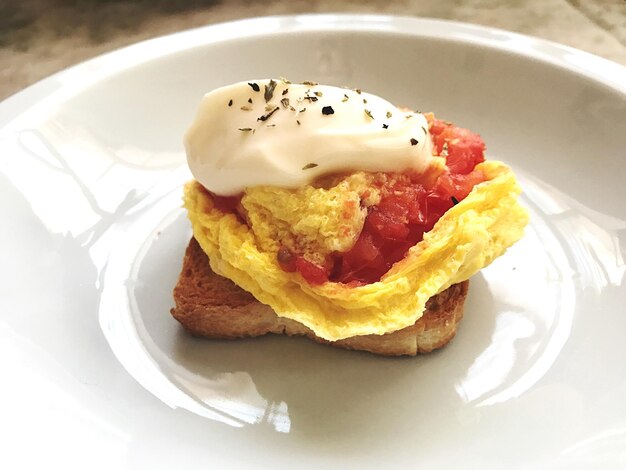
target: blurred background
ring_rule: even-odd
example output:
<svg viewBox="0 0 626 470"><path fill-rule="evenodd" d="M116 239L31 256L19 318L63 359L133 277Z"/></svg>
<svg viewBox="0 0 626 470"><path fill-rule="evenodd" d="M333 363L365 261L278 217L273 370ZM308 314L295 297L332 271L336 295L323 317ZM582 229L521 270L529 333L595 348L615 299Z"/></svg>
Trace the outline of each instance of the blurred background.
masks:
<svg viewBox="0 0 626 470"><path fill-rule="evenodd" d="M99 54L145 39L213 23L255 16L326 12L375 13L438 18L474 23L532 35L578 48L626 65L626 0L337 0L187 0L0 0L0 100L57 71Z"/></svg>

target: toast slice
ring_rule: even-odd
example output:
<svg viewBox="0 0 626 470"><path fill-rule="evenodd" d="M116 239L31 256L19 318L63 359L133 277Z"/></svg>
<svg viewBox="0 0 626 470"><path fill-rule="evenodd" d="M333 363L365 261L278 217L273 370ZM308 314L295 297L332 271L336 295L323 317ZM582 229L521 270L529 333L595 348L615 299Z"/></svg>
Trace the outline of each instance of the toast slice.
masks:
<svg viewBox="0 0 626 470"><path fill-rule="evenodd" d="M352 350L362 350L385 356L414 355L431 351L444 346L454 337L458 324L462 318L464 302L467 294L469 281L456 284L427 301L425 313L415 324L400 330L382 335L370 335L356 336L333 342L317 337L309 328L293 320L277 316L270 307L259 302L250 294L239 287L230 280L216 274L211 270L207 256L193 237L186 250L182 270L174 290L175 307L170 312L187 331L194 335L218 339L231 339L260 336L267 334L304 335L318 342Z"/></svg>

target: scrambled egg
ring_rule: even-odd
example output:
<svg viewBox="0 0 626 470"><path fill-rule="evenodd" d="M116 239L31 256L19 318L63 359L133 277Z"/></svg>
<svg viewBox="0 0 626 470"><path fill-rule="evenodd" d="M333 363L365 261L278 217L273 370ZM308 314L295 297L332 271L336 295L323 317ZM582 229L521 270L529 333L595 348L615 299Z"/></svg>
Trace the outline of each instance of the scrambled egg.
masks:
<svg viewBox="0 0 626 470"><path fill-rule="evenodd" d="M296 320L313 330L319 337L332 341L358 335L388 333L411 325L422 316L427 300L452 285L467 279L496 258L521 237L528 218L527 212L516 202L521 190L509 168L500 162L488 161L476 166L486 175L486 181L477 185L467 197L444 214L423 240L410 249L406 257L395 264L379 282L357 287L330 282L315 286L309 284L297 273L289 273L282 270L276 259L277 239L287 240L289 244L314 256L313 247L330 251L344 251L350 248L360 233L365 214L359 203L368 181L364 173L357 173L335 188L328 189L308 187L296 191L265 187L248 189L241 201L248 214L251 229L233 214L225 214L213 207L212 197L196 182L186 184L184 198L195 237L209 257L212 269L251 293L261 302L271 306L278 315Z"/></svg>
<svg viewBox="0 0 626 470"><path fill-rule="evenodd" d="M241 201L246 213L249 224L256 237L260 250L276 254L281 244L292 252L299 253L312 262L322 264L328 254L335 252L345 252L353 246L360 234L367 214L365 206L361 206L361 197L369 190L371 177L363 172L358 172L340 181L329 188L318 188L308 185L294 190L269 186L260 186L247 189ZM378 202L370 196L371 203Z"/></svg>

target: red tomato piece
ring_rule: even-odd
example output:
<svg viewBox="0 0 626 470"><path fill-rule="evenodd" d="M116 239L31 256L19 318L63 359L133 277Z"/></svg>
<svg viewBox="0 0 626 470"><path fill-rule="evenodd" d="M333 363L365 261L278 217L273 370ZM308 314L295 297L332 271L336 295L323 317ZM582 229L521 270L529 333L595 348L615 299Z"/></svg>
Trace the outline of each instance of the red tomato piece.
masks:
<svg viewBox="0 0 626 470"><path fill-rule="evenodd" d="M447 170L434 181L430 179L427 186L423 177L389 178L394 184L375 183L382 195L379 205L370 208L362 232L351 250L344 253L330 255L325 266L319 266L291 253L279 253L279 263L285 271L297 270L310 284L320 284L328 280L356 286L379 281L392 265L405 257L408 250L422 239L425 232L429 231L446 211L466 197L475 185L484 180L484 173L473 168L484 159L485 144L479 136L467 130L437 119L431 114L426 114L434 145L434 153L446 157Z"/></svg>
<svg viewBox="0 0 626 470"><path fill-rule="evenodd" d="M319 266L307 260L303 257L297 256L295 260L295 268L303 277L307 282L313 285L318 285L322 284L328 280L329 271L325 267Z"/></svg>
<svg viewBox="0 0 626 470"><path fill-rule="evenodd" d="M484 174L479 170L474 170L467 174L462 174L446 173L440 176L435 187L435 193L444 197L453 198L457 200L457 202L465 198L470 193L474 186L484 180Z"/></svg>
<svg viewBox="0 0 626 470"><path fill-rule="evenodd" d="M440 120L434 119L430 130L433 140L434 150L437 155L443 155L446 159L446 163L451 173L467 174L472 171L476 165L484 160L485 143L480 136L466 129L458 127Z"/></svg>

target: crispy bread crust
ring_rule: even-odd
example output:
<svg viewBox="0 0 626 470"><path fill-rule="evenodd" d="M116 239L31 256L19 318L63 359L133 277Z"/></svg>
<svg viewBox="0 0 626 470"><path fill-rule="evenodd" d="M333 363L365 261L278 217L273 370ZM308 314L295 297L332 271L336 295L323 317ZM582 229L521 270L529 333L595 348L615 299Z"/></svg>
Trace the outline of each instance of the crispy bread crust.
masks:
<svg viewBox="0 0 626 470"><path fill-rule="evenodd" d="M229 280L214 273L209 266L208 258L193 237L186 250L182 270L174 290L175 308L171 309L171 313L187 331L194 335L218 339L231 339L260 336L268 333L306 336L318 342L341 348L366 351L385 356L415 355L428 352L446 345L455 335L457 326L463 315L463 307L468 289L468 280L453 286L428 300L423 316L412 326L388 334L356 336L333 342L319 338L307 327L293 320L277 316L269 306L260 303L250 294Z"/></svg>

